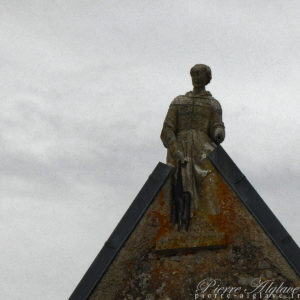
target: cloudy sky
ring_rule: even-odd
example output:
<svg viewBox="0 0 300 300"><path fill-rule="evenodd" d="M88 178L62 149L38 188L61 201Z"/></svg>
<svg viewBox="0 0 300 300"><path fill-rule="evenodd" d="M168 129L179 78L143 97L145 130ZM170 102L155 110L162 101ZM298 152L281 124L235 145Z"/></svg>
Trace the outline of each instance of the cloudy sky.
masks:
<svg viewBox="0 0 300 300"><path fill-rule="evenodd" d="M1 261L0 286L1 299L67 299L75 287L158 161L165 161L165 151L159 138L162 123L169 104L174 97L192 89L188 70L196 63L205 63L211 66L214 78L208 88L222 104L227 135L223 146L247 177L296 241L300 245L299 166L299 120L300 2L296 0L256 0L140 1L128 0L118 1L0 0L0 146L0 213Z"/></svg>

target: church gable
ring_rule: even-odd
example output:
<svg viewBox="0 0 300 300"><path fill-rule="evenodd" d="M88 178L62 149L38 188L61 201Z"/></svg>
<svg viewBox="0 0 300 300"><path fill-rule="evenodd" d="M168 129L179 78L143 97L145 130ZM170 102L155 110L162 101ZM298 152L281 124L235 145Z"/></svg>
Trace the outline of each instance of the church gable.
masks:
<svg viewBox="0 0 300 300"><path fill-rule="evenodd" d="M207 278L219 279L222 284L228 286L239 286L249 291L254 279L269 280L278 285L282 282L291 287L300 286L299 271L299 249L296 244L223 149L219 147L209 155L210 162L214 165L217 178L217 191L219 198L220 213L216 215L203 214L197 218L192 218L189 231L173 231L170 220L170 180L160 186L164 186L148 207L142 217L137 221L136 216L140 214L143 207L136 207L128 217L138 222L126 240L122 239L119 231L119 239L109 239L104 248L111 247L112 251L117 245L120 249L108 265L102 264L102 274L93 268L87 272L93 280L93 287L86 291L78 298L78 292L88 283L85 277L69 299L96 299L196 299L199 283ZM165 182L160 176L155 176L156 183ZM95 260L94 264L101 260L101 251ZM170 168L164 175L170 176L172 172ZM143 198L150 192L151 189L142 194Z"/></svg>

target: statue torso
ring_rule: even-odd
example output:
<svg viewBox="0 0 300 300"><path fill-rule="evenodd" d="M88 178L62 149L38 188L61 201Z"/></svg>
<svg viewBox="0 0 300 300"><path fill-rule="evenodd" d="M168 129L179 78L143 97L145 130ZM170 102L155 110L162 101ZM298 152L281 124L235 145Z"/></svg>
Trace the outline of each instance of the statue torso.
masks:
<svg viewBox="0 0 300 300"><path fill-rule="evenodd" d="M176 107L177 116L176 133L177 135L180 131L187 130L195 130L203 132L207 134L209 133L209 128L210 120L212 113L214 102L215 100L208 91L204 95L196 96L192 96L192 92L188 92L186 95L176 97L171 104L171 105Z"/></svg>

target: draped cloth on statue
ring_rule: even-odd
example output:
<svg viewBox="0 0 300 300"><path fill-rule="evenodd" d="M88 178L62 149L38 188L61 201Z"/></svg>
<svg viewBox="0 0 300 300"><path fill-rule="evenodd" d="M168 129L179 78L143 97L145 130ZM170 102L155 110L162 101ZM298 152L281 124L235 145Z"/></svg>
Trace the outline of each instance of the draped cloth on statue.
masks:
<svg viewBox="0 0 300 300"><path fill-rule="evenodd" d="M215 177L212 166L207 156L216 146L214 139L215 131L218 127L224 129L224 125L222 121L222 111L219 102L213 98L210 92L205 91L201 94L194 97L191 91L184 95L176 97L171 103L164 122L161 134L161 138L165 147L168 148L167 157L167 163L177 167L177 162L174 153L179 150L188 158L188 162L182 168L183 186L184 190L190 192L192 200L191 207L192 215L196 211L214 215L219 213L218 199L216 194ZM177 180L175 175L174 180Z"/></svg>

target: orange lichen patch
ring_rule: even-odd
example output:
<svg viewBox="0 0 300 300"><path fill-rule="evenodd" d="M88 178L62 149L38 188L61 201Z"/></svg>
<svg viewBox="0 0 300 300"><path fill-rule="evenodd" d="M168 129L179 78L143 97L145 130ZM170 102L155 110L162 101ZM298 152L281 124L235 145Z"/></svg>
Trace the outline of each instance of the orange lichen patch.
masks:
<svg viewBox="0 0 300 300"><path fill-rule="evenodd" d="M161 193L156 200L156 206L151 212L152 216L155 216L158 228L154 239L156 251L161 251L166 252L174 250L183 253L187 253L192 252L200 248L218 248L226 246L229 240L223 230L226 226L226 222L230 221L227 217L219 214L215 216L211 215L204 208L200 211L193 210L193 215L188 232L182 227L181 232L177 231L177 225L174 231L171 227L170 216L170 208L168 204L170 195L166 189L165 193ZM217 193L217 185L213 185L210 189L205 189L205 197L210 199L211 197L218 198ZM224 207L228 206L225 201ZM219 179L216 176L214 180Z"/></svg>
<svg viewBox="0 0 300 300"><path fill-rule="evenodd" d="M212 215L208 216L211 223L218 227L220 231L225 232L224 238L225 238L224 242L227 244L231 244L233 235L237 229L236 226L236 206L235 208L236 197L225 182L223 180L219 180L217 187L217 193L219 201L220 209L220 215Z"/></svg>
<svg viewBox="0 0 300 300"><path fill-rule="evenodd" d="M193 218L191 224L191 229L187 232L183 229L179 232L175 230L167 234L156 241L156 251L171 250L177 250L180 252L188 253L190 251L194 251L200 248L218 248L224 245L224 233L222 232L212 225L206 215L202 214L196 214Z"/></svg>
<svg viewBox="0 0 300 300"><path fill-rule="evenodd" d="M155 267L150 270L151 279L150 283L152 291L158 288L162 281L162 273L163 271L156 263Z"/></svg>
<svg viewBox="0 0 300 300"><path fill-rule="evenodd" d="M156 236L155 235L154 240L158 240L158 239L171 231L171 225L169 215L163 214L164 210L165 202L164 200L165 194L163 190L157 197L156 199L158 206L158 208L149 212L149 215L156 218L156 220L158 223L158 228Z"/></svg>

